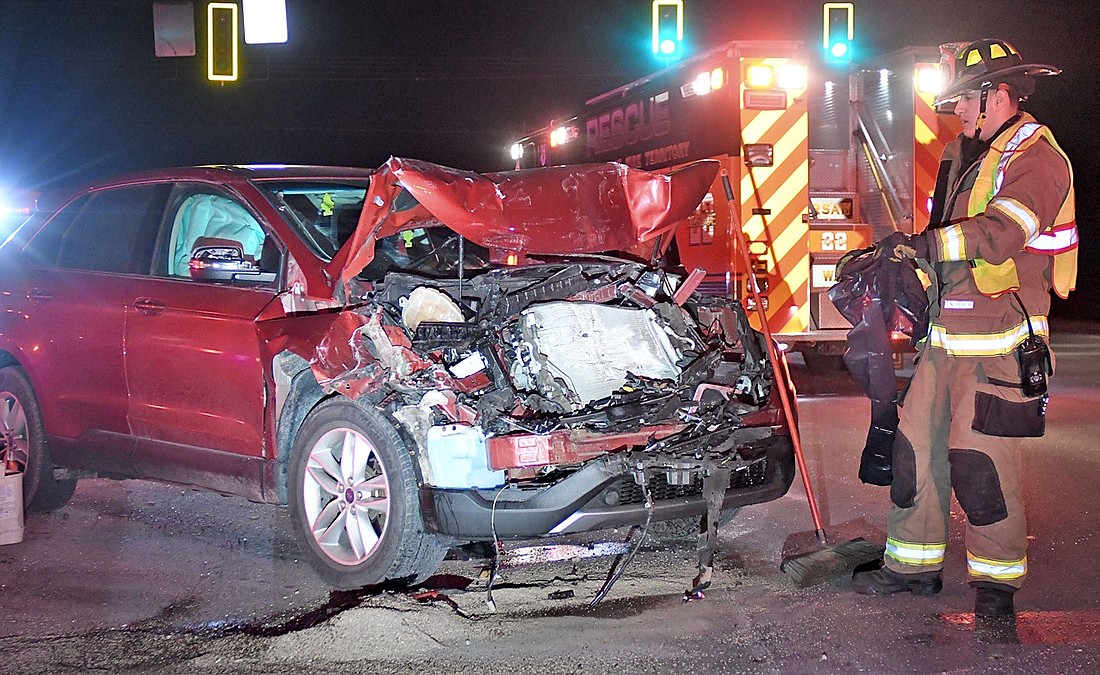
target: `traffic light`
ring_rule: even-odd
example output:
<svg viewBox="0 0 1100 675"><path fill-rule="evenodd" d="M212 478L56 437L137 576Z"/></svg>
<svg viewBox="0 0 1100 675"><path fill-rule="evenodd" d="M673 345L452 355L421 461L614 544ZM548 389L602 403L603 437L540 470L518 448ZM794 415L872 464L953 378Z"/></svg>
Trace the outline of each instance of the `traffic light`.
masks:
<svg viewBox="0 0 1100 675"><path fill-rule="evenodd" d="M683 0L652 0L652 51L658 58L668 61L677 60L682 56L684 31L684 9Z"/></svg>
<svg viewBox="0 0 1100 675"><path fill-rule="evenodd" d="M852 2L825 2L823 6L823 46L826 62L839 66L851 64L853 56L854 24L854 6Z"/></svg>
<svg viewBox="0 0 1100 675"><path fill-rule="evenodd" d="M234 3L211 2L208 6L207 18L208 38L207 43L208 79L212 81L234 81L238 79L238 5Z"/></svg>

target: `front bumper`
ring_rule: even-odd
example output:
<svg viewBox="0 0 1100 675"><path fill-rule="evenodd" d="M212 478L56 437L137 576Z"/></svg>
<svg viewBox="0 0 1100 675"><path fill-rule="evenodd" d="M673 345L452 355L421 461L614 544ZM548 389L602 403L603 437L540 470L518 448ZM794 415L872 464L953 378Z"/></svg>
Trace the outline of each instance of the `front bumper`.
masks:
<svg viewBox="0 0 1100 675"><path fill-rule="evenodd" d="M642 453L607 454L590 462L556 483L532 488L512 484L498 490L420 488L420 504L426 526L430 531L466 540L516 539L565 534L641 524L646 520L647 509L641 489L634 477L634 469L649 459ZM752 460L740 462L734 471L722 505L722 510L774 500L784 495L793 481L795 462L790 436L774 435L755 445ZM670 483L663 473L647 472L649 490L654 502L654 521L702 515L707 511L699 474L682 484Z"/></svg>

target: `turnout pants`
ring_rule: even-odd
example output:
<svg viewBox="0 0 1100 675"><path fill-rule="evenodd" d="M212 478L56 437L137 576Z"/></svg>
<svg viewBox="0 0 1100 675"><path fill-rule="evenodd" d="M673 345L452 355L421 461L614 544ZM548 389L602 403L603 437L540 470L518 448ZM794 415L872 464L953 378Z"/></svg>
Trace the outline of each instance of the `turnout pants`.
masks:
<svg viewBox="0 0 1100 675"><path fill-rule="evenodd" d="M899 425L893 448L892 506L887 519L886 567L901 574L929 574L942 570L949 526L952 489L966 516L965 536L969 582L984 581L1020 588L1027 573L1027 532L1021 486L1020 435L1041 435L1046 398L1027 401L1020 392L1018 368L1014 354L996 357L952 357L941 349L927 348L922 355L901 409ZM1018 437L993 435L1006 431ZM1039 415L1037 424L1027 416Z"/></svg>

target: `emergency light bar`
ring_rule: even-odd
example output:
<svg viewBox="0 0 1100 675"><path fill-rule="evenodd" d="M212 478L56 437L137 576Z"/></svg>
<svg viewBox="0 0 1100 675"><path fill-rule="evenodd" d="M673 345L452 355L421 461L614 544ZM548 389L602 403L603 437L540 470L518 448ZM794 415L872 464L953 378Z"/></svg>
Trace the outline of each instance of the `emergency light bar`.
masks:
<svg viewBox="0 0 1100 675"><path fill-rule="evenodd" d="M780 66L778 70L778 87L785 89L795 90L806 89L808 82L807 66L789 63Z"/></svg>
<svg viewBox="0 0 1100 675"><path fill-rule="evenodd" d="M749 65L746 71L745 85L751 88L766 89L774 87L775 79L775 71L771 66L760 64Z"/></svg>
<svg viewBox="0 0 1100 675"><path fill-rule="evenodd" d="M804 89L807 85L808 79L807 70L804 65L790 63L782 64L777 69L770 65L758 63L749 65L745 72L745 86L751 89L772 89L777 87L782 89L795 90Z"/></svg>
<svg viewBox="0 0 1100 675"><path fill-rule="evenodd" d="M27 216L34 210L32 206L33 200L28 193L11 190L0 187L0 218L5 218L9 216Z"/></svg>
<svg viewBox="0 0 1100 675"><path fill-rule="evenodd" d="M942 73L939 66L929 65L919 65L916 72L915 82L918 93L932 95L936 95L942 92L944 83Z"/></svg>
<svg viewBox="0 0 1100 675"><path fill-rule="evenodd" d="M725 72L723 68L719 67L709 71L702 72L697 75L689 82L681 86L681 94L684 99L696 96L703 96L722 88L725 82Z"/></svg>
<svg viewBox="0 0 1100 675"><path fill-rule="evenodd" d="M549 138L551 147L556 147L564 144L578 137L579 131L577 127L569 126L563 126L555 129L551 132Z"/></svg>
<svg viewBox="0 0 1100 675"><path fill-rule="evenodd" d="M789 95L797 96L806 89L808 77L805 65L774 59L769 61L745 62L743 75L744 97L744 108L756 110L780 110L788 107ZM761 155L761 162L766 159Z"/></svg>

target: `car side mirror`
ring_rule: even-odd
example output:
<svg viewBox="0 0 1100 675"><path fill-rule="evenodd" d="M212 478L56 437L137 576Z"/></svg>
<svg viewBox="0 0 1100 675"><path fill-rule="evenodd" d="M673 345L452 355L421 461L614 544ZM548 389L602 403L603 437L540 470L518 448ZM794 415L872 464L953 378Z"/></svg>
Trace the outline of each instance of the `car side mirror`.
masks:
<svg viewBox="0 0 1100 675"><path fill-rule="evenodd" d="M267 283L274 282L276 273L262 271L258 265L245 257L242 244L234 240L210 237L199 237L193 245L189 264L190 277L195 280L229 282Z"/></svg>

